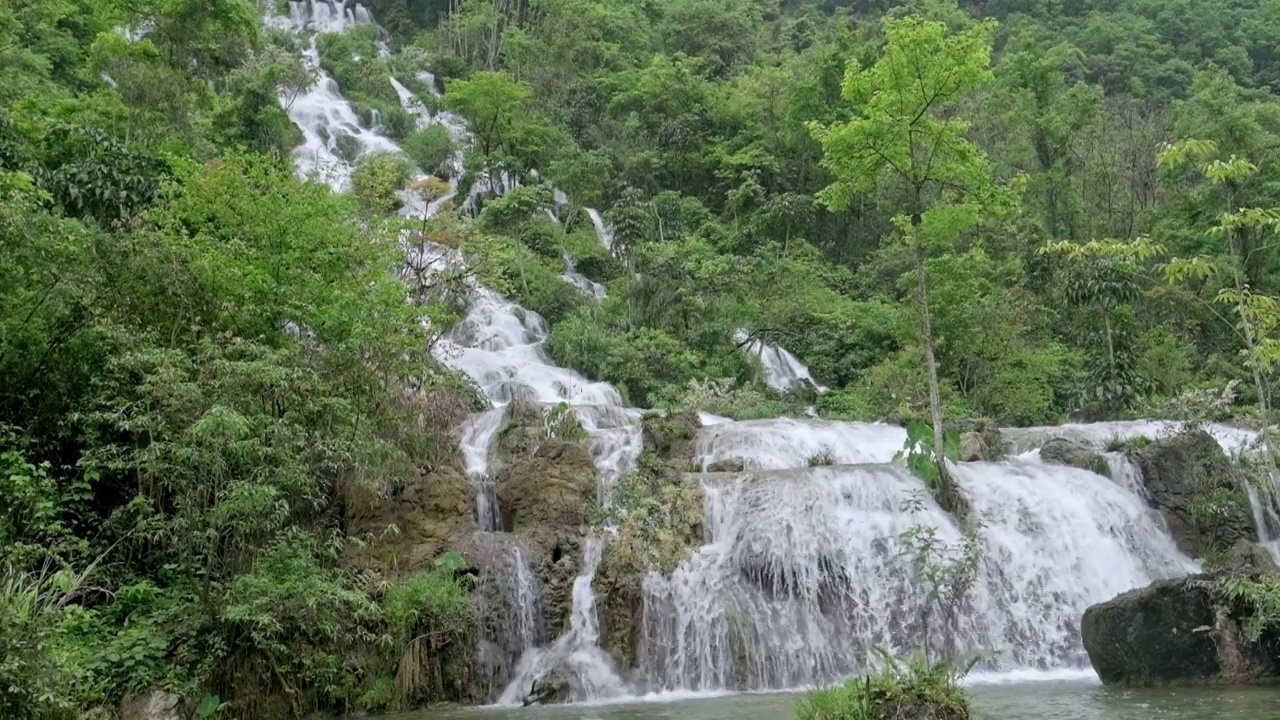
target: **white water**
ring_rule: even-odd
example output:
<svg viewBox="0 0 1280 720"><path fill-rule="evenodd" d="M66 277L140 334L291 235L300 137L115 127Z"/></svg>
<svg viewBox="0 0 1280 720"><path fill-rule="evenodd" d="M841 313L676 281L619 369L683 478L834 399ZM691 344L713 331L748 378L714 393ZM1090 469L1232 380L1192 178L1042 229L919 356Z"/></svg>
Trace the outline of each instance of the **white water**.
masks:
<svg viewBox="0 0 1280 720"><path fill-rule="evenodd" d="M513 679L498 699L498 704L519 704L529 693L535 680L554 672L561 673L572 686L571 699L575 701L627 696L631 691L618 675L611 657L598 647L599 627L592 582L602 557L603 543L601 538L594 536L586 538L582 573L574 581L571 628L550 647L529 652L522 658Z"/></svg>
<svg viewBox="0 0 1280 720"><path fill-rule="evenodd" d="M1122 441L1138 437L1157 439L1175 434L1181 430L1182 424L1170 421L1138 420L1021 428L1006 428L1001 430L1002 436L1010 446L1010 452L1020 453L1039 448L1052 438L1061 438L1100 451L1113 441ZM1257 442L1257 432L1214 423L1205 425L1203 429L1214 438L1229 455L1242 452Z"/></svg>
<svg viewBox="0 0 1280 720"><path fill-rule="evenodd" d="M754 339L748 341L749 335L747 331L740 329L734 334L734 342L742 346L743 350L757 359L760 364L765 383L773 389L784 392L798 386L808 385L824 393L828 389L818 384L811 375L809 369L797 358L785 349Z"/></svg>
<svg viewBox="0 0 1280 720"><path fill-rule="evenodd" d="M702 465L737 457L758 470L738 481L706 480L708 543L670 579L647 577L640 670L653 687L687 690L794 687L829 680L862 665L872 643L903 652L916 638L920 593L896 546L898 535L913 526L933 527L942 539L955 543L960 534L948 516L925 498L916 512L904 512L902 502L923 490L918 480L897 466L865 464L887 461L901 447L906 433L893 426L783 419L742 424L704 413L696 460ZM1096 475L1029 460L957 467L956 476L976 509L990 516L975 599L961 613L956 635L965 648L1000 649L999 669L1058 670L1082 667L1076 623L1086 605L1157 577L1188 571L1189 563L1173 548L1120 471L1114 483ZM543 319L472 281L468 314L434 349L439 360L470 375L496 407L469 420L462 439L467 472L478 482L477 511L482 529L498 530L498 507L487 477L489 450L505 419L505 405L516 399L573 406L590 436L596 466L607 481L633 466L641 446L638 411L624 407L616 389L552 364L542 347L548 331ZM500 699L517 703L538 675L558 667L571 678L575 698L615 698L629 691L601 649L592 582L603 551L601 538L586 539L581 573L574 583L571 629L543 650L537 585L521 545L499 541L482 586L491 587L499 625L490 629L481 657L495 684L514 676ZM352 134L363 153L400 150L394 143L361 123L331 78L321 80L288 108L307 139L296 155L300 175L319 175L337 191L347 188L351 166L335 155L337 135ZM272 22L295 31L339 31L372 18L358 5L322 1L291 4L290 17ZM813 381L807 368L782 348L750 343L770 385L781 390ZM465 146L466 129L455 115L432 113L397 81L395 91L420 124L441 123ZM457 270L463 260L454 250L423 246L411 249L410 267L419 272ZM516 177L475 182L462 208L474 212L482 198L516 185ZM425 203L408 196L402 214L427 218L441 211L452 195ZM595 210L587 210L603 247L612 248L613 233ZM1121 427L1069 429L1105 443ZM816 454L863 465L805 468ZM1225 445L1243 439L1233 430L1215 434ZM462 167L454 158L451 191ZM1036 430L1019 441L1034 447ZM316 63L314 43L304 59Z"/></svg>
<svg viewBox="0 0 1280 720"><path fill-rule="evenodd" d="M802 468L810 465L810 459L828 453L837 464L889 462L902 447L907 437L904 429L892 425L785 418L736 422L710 416L703 419L704 428L699 434L695 449L694 465L703 468L722 460L741 459L748 468L773 469Z"/></svg>
<svg viewBox="0 0 1280 720"><path fill-rule="evenodd" d="M594 209L588 208L586 211L597 232L597 236L605 249L612 251L614 242L614 236L612 228L605 223L600 213Z"/></svg>
<svg viewBox="0 0 1280 720"><path fill-rule="evenodd" d="M914 526L933 527L942 541L956 545L961 535L951 518L931 501L917 478L898 465L860 465L754 472L738 482L705 481L708 543L668 581L653 574L644 581L645 620L641 670L657 687L701 690L783 688L827 682L865 667L875 645L903 655L920 639L921 592L897 538ZM1153 521L1143 501L1104 478L1087 472L1030 461L960 465L953 472L977 512L988 517L989 526L982 532L979 582L953 630L960 651L993 650L1000 654L991 669L1083 668L1087 662L1079 641L1078 621L1087 606L1158 578L1186 573L1195 568ZM914 495L921 505L916 513L903 508ZM935 625L931 641L937 648L940 633Z"/></svg>

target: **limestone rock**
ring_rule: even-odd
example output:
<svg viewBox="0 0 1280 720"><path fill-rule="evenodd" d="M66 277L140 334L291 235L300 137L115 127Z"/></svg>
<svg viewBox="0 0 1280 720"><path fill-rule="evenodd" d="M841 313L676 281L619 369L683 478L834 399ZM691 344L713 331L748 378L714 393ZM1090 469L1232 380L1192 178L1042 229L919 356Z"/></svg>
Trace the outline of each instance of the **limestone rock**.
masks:
<svg viewBox="0 0 1280 720"><path fill-rule="evenodd" d="M1194 556L1201 556L1212 548L1229 549L1242 540L1251 542L1257 539L1248 499L1236 470L1213 438L1201 429L1155 442L1133 453L1153 503L1165 517L1171 534L1180 549Z"/></svg>
<svg viewBox="0 0 1280 720"><path fill-rule="evenodd" d="M122 720L188 720L192 714L184 698L178 695L157 690L147 694L127 698L122 702L119 715Z"/></svg>
<svg viewBox="0 0 1280 720"><path fill-rule="evenodd" d="M693 458L696 439L702 424L696 413L655 413L647 413L642 420L644 449L656 454L660 460L674 464L682 468L687 467Z"/></svg>
<svg viewBox="0 0 1280 720"><path fill-rule="evenodd" d="M1098 453L1062 438L1052 438L1040 450L1041 459L1046 462L1070 466L1098 474L1105 477L1109 475L1109 467L1105 457Z"/></svg>
<svg viewBox="0 0 1280 720"><path fill-rule="evenodd" d="M1082 640L1094 669L1105 684L1133 686L1253 682L1280 678L1280 645L1275 637L1265 637L1258 643L1250 642L1241 632L1239 619L1216 602L1213 587L1214 577L1194 576L1156 582L1148 587L1134 590L1087 609L1082 622Z"/></svg>
<svg viewBox="0 0 1280 720"><path fill-rule="evenodd" d="M498 481L498 501L503 520L502 525L524 541L535 556L533 567L542 586L546 632L551 638L559 635L566 626L571 608L572 586L581 558L581 538L587 519L587 510L596 498L596 471L586 442L553 439L545 441L531 456L518 459Z"/></svg>
<svg viewBox="0 0 1280 720"><path fill-rule="evenodd" d="M348 561L360 567L373 568L391 574L412 572L428 567L438 555L468 537L476 530L474 487L458 468L445 465L428 472L420 470L401 487L372 488L350 477L339 482L339 497L344 531L348 537L360 538L366 542L348 544Z"/></svg>
<svg viewBox="0 0 1280 720"><path fill-rule="evenodd" d="M705 468L705 472L713 473L724 472L744 472L746 468L746 462L740 458L726 458L710 464Z"/></svg>
<svg viewBox="0 0 1280 720"><path fill-rule="evenodd" d="M966 432L960 436L960 440L959 459L963 462L971 462L987 460L989 452L982 435L976 432Z"/></svg>

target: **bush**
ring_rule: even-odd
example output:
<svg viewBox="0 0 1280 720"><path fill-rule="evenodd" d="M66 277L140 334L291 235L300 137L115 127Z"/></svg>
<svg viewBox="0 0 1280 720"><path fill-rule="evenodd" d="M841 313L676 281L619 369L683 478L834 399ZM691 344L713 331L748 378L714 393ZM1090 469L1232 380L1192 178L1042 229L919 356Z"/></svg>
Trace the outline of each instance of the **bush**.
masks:
<svg viewBox="0 0 1280 720"><path fill-rule="evenodd" d="M795 720L898 720L902 718L917 720L969 720L971 715L967 693L959 687L957 674L944 664L930 664L918 658L904 664L891 661L891 667L877 674L851 678L842 685L810 692L799 704L794 714Z"/></svg>
<svg viewBox="0 0 1280 720"><path fill-rule="evenodd" d="M409 165L403 156L386 153L381 153L366 157L352 174L352 189L359 203L364 210L373 214L386 214L394 211L400 206L400 201L394 194L404 187L410 177Z"/></svg>
<svg viewBox="0 0 1280 720"><path fill-rule="evenodd" d="M455 149L448 129L441 125L430 125L408 134L402 142L402 148L411 161L425 173L448 178L451 171L448 161L453 156Z"/></svg>

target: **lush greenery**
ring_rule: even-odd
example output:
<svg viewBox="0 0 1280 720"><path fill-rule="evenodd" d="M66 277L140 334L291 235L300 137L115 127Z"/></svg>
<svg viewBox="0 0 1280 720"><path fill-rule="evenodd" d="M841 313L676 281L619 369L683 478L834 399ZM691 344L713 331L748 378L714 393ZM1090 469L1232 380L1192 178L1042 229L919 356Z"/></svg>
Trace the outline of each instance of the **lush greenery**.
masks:
<svg viewBox="0 0 1280 720"><path fill-rule="evenodd" d="M289 154L302 137L280 104L312 81L295 52L261 31L260 8L243 1L85 2L7 2L0 17L0 312L0 686L0 714L7 718L68 718L154 688L169 689L238 717L381 708L447 697L441 690L404 677L419 636L461 644L470 608L457 563L401 577L351 572L341 562L348 539L336 500L339 485L356 482L387 494L436 464L453 462L449 407L472 408L464 383L431 362L420 314L439 310L405 303L396 230L381 220L380 188L408 171L375 157L360 172L358 200L296 178ZM150 29L132 41L112 28L145 25Z"/></svg>
<svg viewBox="0 0 1280 720"><path fill-rule="evenodd" d="M630 404L749 418L816 410L828 417L928 422L933 435L916 430L906 457L923 473L949 450L941 419L980 416L1012 425L1143 414L1178 416L1215 397L1214 416L1274 420L1280 267L1273 236L1279 223L1280 25L1274 3L1174 0L911 0L899 3L834 0L375 0L368 5L383 24L314 37L320 68L337 82L364 124L403 141L404 154L366 155L352 135L323 139L356 167L348 195L296 178L290 155L303 137L286 112L316 77L300 58L312 38L263 28L262 8L247 0L14 0L0 9L0 512L0 714L17 718L67 717L158 686L248 715L382 709L449 696L438 657L469 641L464 567L453 556L394 577L351 566L339 490L358 482L389 498L431 468L458 463L452 426L477 405L471 387L430 359L433 334L457 317L455 285L401 282L401 192L432 199L476 189L474 212L414 225L411 237L462 249L477 279L546 318L550 357L617 386ZM764 342L791 350L826 388L769 389L757 353ZM391 83L393 76L432 108L458 113L472 130L465 148L441 128L420 128ZM633 507L637 529L663 531L647 521L690 496L674 493ZM608 294L590 298L562 279L567 259ZM1208 524L1227 499L1210 498L1194 510ZM422 70L443 81L443 98L430 97ZM587 207L603 212L607 248Z"/></svg>
<svg viewBox="0 0 1280 720"><path fill-rule="evenodd" d="M794 715L795 720L886 720L911 717L932 720L968 720L971 716L966 691L957 684L956 674L943 664L931 664L919 656L903 664L889 659L889 668L877 674L851 678L844 684L811 692L799 703Z"/></svg>

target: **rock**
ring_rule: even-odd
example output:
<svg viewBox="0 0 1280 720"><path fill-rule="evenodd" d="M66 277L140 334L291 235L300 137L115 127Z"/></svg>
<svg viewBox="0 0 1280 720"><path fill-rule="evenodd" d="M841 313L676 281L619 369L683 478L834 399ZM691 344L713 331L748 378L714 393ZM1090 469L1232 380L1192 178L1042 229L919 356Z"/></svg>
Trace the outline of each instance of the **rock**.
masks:
<svg viewBox="0 0 1280 720"><path fill-rule="evenodd" d="M516 462L498 483L499 506L504 517L503 526L515 532L565 528L585 525L587 506L595 500L596 484L596 470L586 443L553 439L545 442L529 457Z"/></svg>
<svg viewBox="0 0 1280 720"><path fill-rule="evenodd" d="M561 704L571 701L573 693L573 684L570 678L562 671L556 668L534 679L530 692L522 701L523 706L542 704Z"/></svg>
<svg viewBox="0 0 1280 720"><path fill-rule="evenodd" d="M458 468L446 465L429 472L420 470L401 487L373 488L352 478L340 480L338 490L343 530L348 537L363 539L364 543L348 543L346 561L359 567L375 569L388 574L410 573L428 567L439 554L465 540L476 530L474 486ZM393 525L397 531L388 532Z"/></svg>
<svg viewBox="0 0 1280 720"><path fill-rule="evenodd" d="M572 588L581 558L581 541L589 507L596 499L596 470L586 442L551 439L543 443L531 456L518 459L498 482L498 502L503 519L502 526L521 538L534 554L533 567L543 589L545 628L549 638L559 635L567 625L571 608Z"/></svg>
<svg viewBox="0 0 1280 720"><path fill-rule="evenodd" d="M1217 604L1214 591L1215 577L1194 576L1157 582L1145 588L1134 590L1087 609L1082 621L1082 639L1091 663L1104 684L1134 686L1222 683L1243 683L1280 678L1280 645L1275 637L1265 636L1258 642L1250 642L1242 632L1240 618Z"/></svg>
<svg viewBox="0 0 1280 720"><path fill-rule="evenodd" d="M702 425L696 413L646 413L642 420L644 449L654 453L661 460L682 468L687 467L692 460L697 436Z"/></svg>
<svg viewBox="0 0 1280 720"><path fill-rule="evenodd" d="M705 468L705 472L713 473L724 472L744 472L746 468L746 462L740 458L727 458L710 464Z"/></svg>
<svg viewBox="0 0 1280 720"><path fill-rule="evenodd" d="M1212 549L1225 550L1242 541L1253 542L1257 537L1248 498L1243 489L1243 480L1215 440L1203 430L1196 430L1155 442L1133 453L1154 506L1160 510L1166 519L1170 533L1180 549L1199 558Z"/></svg>
<svg viewBox="0 0 1280 720"><path fill-rule="evenodd" d="M119 715L120 720L187 720L193 715L188 705L182 696L157 690L147 694L127 698L121 703Z"/></svg>
<svg viewBox="0 0 1280 720"><path fill-rule="evenodd" d="M1275 560L1267 550L1256 543L1241 540L1231 547L1225 564L1228 571L1235 574L1242 573L1260 575L1267 575L1280 574L1280 569Z"/></svg>
<svg viewBox="0 0 1280 720"><path fill-rule="evenodd" d="M1040 448L1040 458L1046 462L1070 466L1098 474L1105 477L1109 476L1109 467L1105 457L1098 453L1063 438L1052 438Z"/></svg>
<svg viewBox="0 0 1280 720"><path fill-rule="evenodd" d="M535 403L516 399L506 407L503 427L499 432L493 444L489 466L489 475L496 477L521 460L531 456L538 450L546 439L545 417L543 408Z"/></svg>
<svg viewBox="0 0 1280 720"><path fill-rule="evenodd" d="M989 419L983 418L965 418L953 420L944 420L944 433L956 433L960 436L962 445L967 434L976 434L981 441L984 449L984 454L981 459L990 461L999 460L1007 454L1007 448L997 423ZM964 455L962 446L961 453L962 460Z"/></svg>
<svg viewBox="0 0 1280 720"><path fill-rule="evenodd" d="M988 460L988 449L982 435L976 432L966 432L960 436L960 440L959 459L963 462L971 462Z"/></svg>

